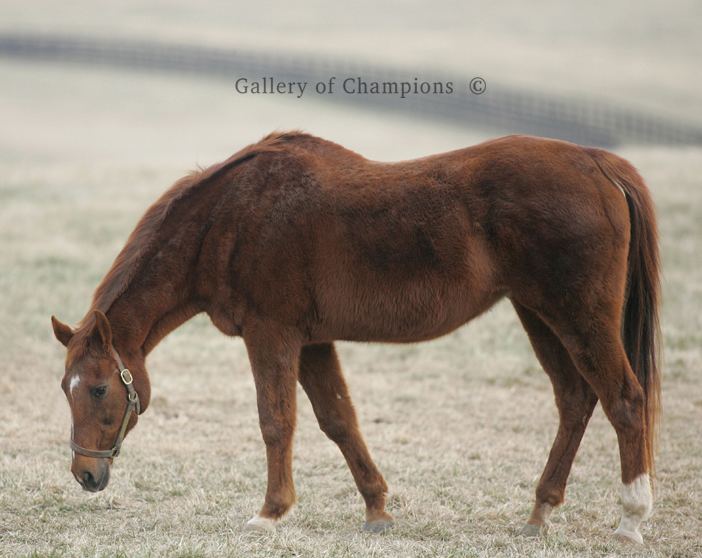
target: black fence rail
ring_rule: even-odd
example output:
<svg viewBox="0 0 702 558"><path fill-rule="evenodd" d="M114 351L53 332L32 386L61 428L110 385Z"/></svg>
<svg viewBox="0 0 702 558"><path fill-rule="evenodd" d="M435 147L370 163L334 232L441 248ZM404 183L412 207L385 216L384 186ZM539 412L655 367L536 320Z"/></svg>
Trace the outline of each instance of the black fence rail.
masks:
<svg viewBox="0 0 702 558"><path fill-rule="evenodd" d="M590 145L611 146L623 143L681 145L702 145L702 126L678 122L595 99L567 98L489 83L484 94L471 94L469 87L470 75L463 80L430 72L412 73L387 67L363 65L320 57L258 52L136 40L127 41L103 38L37 34L7 34L0 34L0 57L50 62L98 65L133 69L175 72L229 80L234 88L234 81L238 76L253 79L270 76L278 80L306 81L311 84L337 76L337 86L346 77L359 77L368 82L411 82L417 75L423 81L454 82L454 94L412 94L400 99L397 95L352 94L323 94L318 97L328 102L336 102L402 113L410 116L443 121L465 128L481 128L500 132L521 133L553 137Z"/></svg>

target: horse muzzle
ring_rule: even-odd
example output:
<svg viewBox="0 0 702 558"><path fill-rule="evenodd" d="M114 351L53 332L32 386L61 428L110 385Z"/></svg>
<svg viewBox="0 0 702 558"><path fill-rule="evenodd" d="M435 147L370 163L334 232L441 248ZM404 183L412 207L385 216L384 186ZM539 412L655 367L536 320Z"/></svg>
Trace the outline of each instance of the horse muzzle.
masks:
<svg viewBox="0 0 702 558"><path fill-rule="evenodd" d="M108 485L110 476L110 467L108 459L90 459L90 465L86 466L82 463L89 460L77 459L73 463L71 470L77 482L82 486L84 490L91 492L98 492L104 489Z"/></svg>

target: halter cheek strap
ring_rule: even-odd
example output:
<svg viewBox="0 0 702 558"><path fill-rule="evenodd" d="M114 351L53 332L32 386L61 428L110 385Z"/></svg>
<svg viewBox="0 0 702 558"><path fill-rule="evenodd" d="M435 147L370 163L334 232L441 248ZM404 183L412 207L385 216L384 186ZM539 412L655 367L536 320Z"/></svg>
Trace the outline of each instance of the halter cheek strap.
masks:
<svg viewBox="0 0 702 558"><path fill-rule="evenodd" d="M120 378L126 389L127 395L127 404L120 428L112 449L106 450L95 450L84 448L77 444L71 437L70 444L73 451L86 457L99 458L114 458L119 455L121 446L125 436L132 413L140 414L141 410L139 397L133 385L133 378L131 373L125 366L116 350L112 348L112 354L118 365Z"/></svg>

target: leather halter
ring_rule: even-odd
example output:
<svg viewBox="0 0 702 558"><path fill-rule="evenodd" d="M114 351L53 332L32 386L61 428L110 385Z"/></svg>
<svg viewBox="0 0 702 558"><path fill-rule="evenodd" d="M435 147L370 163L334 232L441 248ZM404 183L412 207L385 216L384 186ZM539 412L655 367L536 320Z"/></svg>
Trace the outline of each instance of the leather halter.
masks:
<svg viewBox="0 0 702 558"><path fill-rule="evenodd" d="M112 449L106 450L95 450L84 448L76 443L71 436L70 445L73 451L86 457L99 458L114 458L119 455L121 446L124 439L129 421L134 411L138 416L141 412L139 396L133 385L133 378L131 372L124 365L117 351L112 347L111 349L112 355L118 365L119 375L122 382L126 389L127 395L127 404L120 428Z"/></svg>

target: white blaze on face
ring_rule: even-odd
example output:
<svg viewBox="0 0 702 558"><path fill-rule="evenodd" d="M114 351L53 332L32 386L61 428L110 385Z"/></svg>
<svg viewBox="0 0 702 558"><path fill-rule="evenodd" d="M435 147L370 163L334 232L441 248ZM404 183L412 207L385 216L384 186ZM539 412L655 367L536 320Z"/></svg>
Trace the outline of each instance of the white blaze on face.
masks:
<svg viewBox="0 0 702 558"><path fill-rule="evenodd" d="M76 374L74 374L71 379L69 383L69 391L71 394L72 397L73 395L75 390L79 384L80 382L80 377Z"/></svg>
<svg viewBox="0 0 702 558"><path fill-rule="evenodd" d="M74 397L74 391L78 386L80 382L80 378L78 374L74 374L69 382L69 392L72 398ZM71 412L71 440L75 439L74 438L74 432L73 417ZM72 459L75 459L75 453L76 452L72 451Z"/></svg>

